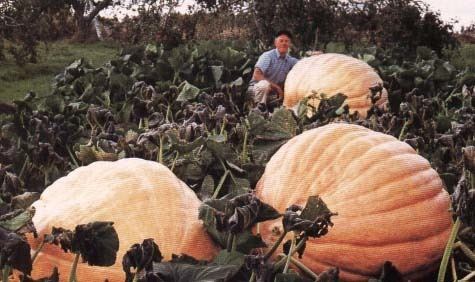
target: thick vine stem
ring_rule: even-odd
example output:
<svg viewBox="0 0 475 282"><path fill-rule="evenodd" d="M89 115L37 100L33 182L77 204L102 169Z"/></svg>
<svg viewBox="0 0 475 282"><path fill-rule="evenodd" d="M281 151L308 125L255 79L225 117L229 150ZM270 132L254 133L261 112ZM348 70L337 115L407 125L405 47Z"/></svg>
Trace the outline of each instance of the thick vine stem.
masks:
<svg viewBox="0 0 475 282"><path fill-rule="evenodd" d="M291 240L291 245L289 251L289 255L287 255L287 257L286 264L285 264L283 272L284 274L287 273L290 263L292 256L293 251L295 246L295 241L296 241L295 237L295 233Z"/></svg>
<svg viewBox="0 0 475 282"><path fill-rule="evenodd" d="M454 246L454 242L459 229L461 224L460 218L458 216L457 219L453 226L443 255L438 274L437 282L444 282L445 278L445 275L449 260Z"/></svg>
<svg viewBox="0 0 475 282"><path fill-rule="evenodd" d="M45 244L45 240L43 240L40 244L38 248L35 251L32 256L31 260L32 264L33 264L36 258L41 251Z"/></svg>
<svg viewBox="0 0 475 282"><path fill-rule="evenodd" d="M287 233L285 230L274 244L270 250L265 254L264 259L265 260L269 259L272 255L277 249L281 243L284 239Z"/></svg>
<svg viewBox="0 0 475 282"><path fill-rule="evenodd" d="M311 277L316 281L316 280L320 277L316 274L311 270L304 264L297 259L293 257L290 258L290 259L293 264L295 265L305 273Z"/></svg>
<svg viewBox="0 0 475 282"><path fill-rule="evenodd" d="M465 282L465 281L469 282L467 281L473 281L470 279L475 278L475 271L474 271L470 273L461 279L460 281Z"/></svg>
<svg viewBox="0 0 475 282"><path fill-rule="evenodd" d="M291 257L293 255L301 249L308 238L307 236L304 236L294 249L290 252L289 253ZM283 254L281 254L282 258L274 265L274 270L278 270L285 262L287 258L287 255Z"/></svg>
<svg viewBox="0 0 475 282"><path fill-rule="evenodd" d="M79 262L80 254L78 253L76 253L73 264L71 270L69 278L69 282L77 282L76 272L78 263Z"/></svg>
<svg viewBox="0 0 475 282"><path fill-rule="evenodd" d="M459 241L455 243L454 242L453 248L460 248L465 255L471 260L474 262L475 262L475 253L466 245L463 242Z"/></svg>
<svg viewBox="0 0 475 282"><path fill-rule="evenodd" d="M8 279L10 272L11 269L9 265L5 265L3 269L2 270L2 280L3 282L7 282L9 281Z"/></svg>

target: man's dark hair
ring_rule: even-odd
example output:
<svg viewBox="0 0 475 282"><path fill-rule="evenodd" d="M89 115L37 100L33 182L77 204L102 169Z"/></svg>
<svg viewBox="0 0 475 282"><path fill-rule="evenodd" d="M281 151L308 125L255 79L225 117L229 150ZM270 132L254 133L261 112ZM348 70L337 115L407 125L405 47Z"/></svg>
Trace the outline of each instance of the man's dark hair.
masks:
<svg viewBox="0 0 475 282"><path fill-rule="evenodd" d="M292 39L292 33L291 35L290 31L286 30L281 30L279 31L278 31L275 37L277 38L278 37L282 35L286 35L289 39Z"/></svg>

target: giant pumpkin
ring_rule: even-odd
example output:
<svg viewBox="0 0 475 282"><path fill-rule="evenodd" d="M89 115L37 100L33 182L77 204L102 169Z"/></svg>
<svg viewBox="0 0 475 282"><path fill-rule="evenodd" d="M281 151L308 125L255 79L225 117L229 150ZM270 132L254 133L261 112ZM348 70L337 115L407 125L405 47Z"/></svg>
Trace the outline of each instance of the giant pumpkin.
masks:
<svg viewBox="0 0 475 282"><path fill-rule="evenodd" d="M413 148L391 136L356 125L334 123L304 132L290 140L277 151L267 164L264 174L256 186L257 194L262 200L282 212L292 204L304 205L308 196L319 195L332 211L339 214L331 218L334 225L324 237L308 240L302 261L309 267L318 273L331 266L339 266L342 280L361 281L377 276L385 260L391 261L407 279L420 278L437 268L450 232L452 224L449 196L443 187L443 183L428 161L416 153ZM281 227L281 219L262 223L260 230L265 241L274 242L278 236L274 228Z"/></svg>
<svg viewBox="0 0 475 282"><path fill-rule="evenodd" d="M135 243L142 243L143 239L152 238L158 245L165 259L170 259L172 254L185 253L200 259L210 259L217 251L198 218L199 200L192 190L172 173L167 167L155 162L131 158L113 162L99 161L73 171L68 175L56 181L43 192L40 199L32 205L37 209L33 221L40 235L37 241L29 237L33 250L37 247L44 233L50 233L53 226L73 230L77 224L84 224L94 221L112 221L118 235L120 244L116 262L112 267L89 266L85 263L80 263L77 272L78 281L103 281L107 278L111 282L123 282L126 278L121 266L123 254ZM60 281L67 281L74 256L69 253L64 253L59 246L47 244L34 262L32 275L35 279L50 274L54 266L59 267Z"/></svg>
<svg viewBox="0 0 475 282"><path fill-rule="evenodd" d="M319 94L325 94L329 97L339 93L344 93L347 97L346 101L351 112L357 111L365 118L371 105L370 88L379 84L383 84L382 80L374 70L365 62L347 55L330 53L313 56L301 59L292 69L288 74L285 83L283 105L288 108L294 108L305 97L312 95L314 91ZM387 92L383 87L381 99L375 104L383 106L387 101ZM312 99L310 102L313 106L318 107L319 99Z"/></svg>

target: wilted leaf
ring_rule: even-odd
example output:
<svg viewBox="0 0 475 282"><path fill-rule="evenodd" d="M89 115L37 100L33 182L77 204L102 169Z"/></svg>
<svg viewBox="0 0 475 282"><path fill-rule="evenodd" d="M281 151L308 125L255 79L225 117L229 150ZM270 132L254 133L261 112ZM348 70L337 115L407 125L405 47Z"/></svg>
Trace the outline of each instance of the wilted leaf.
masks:
<svg viewBox="0 0 475 282"><path fill-rule="evenodd" d="M233 278L239 270L239 267L235 265L193 265L181 263L176 263L164 262L162 263L154 264L153 268L153 272L157 274L166 281L182 282L199 281L232 281Z"/></svg>
<svg viewBox="0 0 475 282"><path fill-rule="evenodd" d="M274 281L277 282L304 282L305 280L298 275L299 274L291 273L282 274L284 273L278 273L276 276Z"/></svg>
<svg viewBox="0 0 475 282"><path fill-rule="evenodd" d="M110 266L114 264L116 260L117 253L119 246L119 240L118 235L111 222L103 222L98 221L90 223L76 226L72 242L72 252L79 252L84 260L90 265L105 266Z"/></svg>
<svg viewBox="0 0 475 282"><path fill-rule="evenodd" d="M132 245L123 257L122 261L122 265L123 269L126 274L126 281L133 281L133 276L130 268L136 269L136 273L143 271L141 270L150 271L153 269L153 263L161 262L163 258L158 246L153 240L152 238L143 240L142 244L136 244Z"/></svg>
<svg viewBox="0 0 475 282"><path fill-rule="evenodd" d="M32 269L32 263L30 255L30 247L27 241L18 235L14 233L0 227L0 269L2 269L7 265L24 273L30 274Z"/></svg>

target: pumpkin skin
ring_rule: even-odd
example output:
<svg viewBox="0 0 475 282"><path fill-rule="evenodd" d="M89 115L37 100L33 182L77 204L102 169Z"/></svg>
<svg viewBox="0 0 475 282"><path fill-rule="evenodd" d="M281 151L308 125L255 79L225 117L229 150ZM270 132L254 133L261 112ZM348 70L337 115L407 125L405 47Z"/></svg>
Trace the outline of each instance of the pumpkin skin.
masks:
<svg viewBox="0 0 475 282"><path fill-rule="evenodd" d="M166 167L158 163L140 159L130 158L113 162L99 161L73 171L68 175L56 181L43 192L40 199L32 205L37 209L33 221L39 235L38 239L29 238L30 245L36 249L44 233L50 233L53 226L74 230L75 226L93 221L111 221L118 234L120 243L115 265L108 267L90 266L86 263L79 263L77 273L78 281L102 281L106 278L112 282L125 280L125 274L122 268L122 257L134 243L140 243L147 238L153 238L159 247L164 259L171 259L172 253L178 254L185 253L200 259L211 259L219 250L208 237L198 217L199 200L193 191ZM32 277L38 278L50 275L54 265L59 267L60 281L67 281L74 257L71 253L64 253L59 246L46 244L34 262Z"/></svg>
<svg viewBox="0 0 475 282"><path fill-rule="evenodd" d="M309 238L302 261L312 270L319 273L332 266L338 266L340 270L340 278L346 281L361 281L378 276L384 261L388 260L393 263L406 279L420 279L437 268L447 242L452 224L449 195L443 188L443 184L436 171L432 169L429 162L415 152L413 148L391 136L356 125L334 123L304 132L290 140L273 155L256 187L256 193L261 200L271 205L282 213L292 204L304 206L308 196L319 195L332 212L338 212L337 216L331 217L334 224L326 235L318 239ZM261 234L266 242L275 242L279 236L271 231L275 227L281 228L281 219L261 223Z"/></svg>
<svg viewBox="0 0 475 282"><path fill-rule="evenodd" d="M367 117L367 112L371 106L370 92L369 88L376 85L383 84L383 81L373 69L373 68L363 61L346 55L331 53L327 53L301 59L292 69L288 74L285 82L284 91L284 98L283 105L288 108L293 108L297 106L299 101L308 96L314 91L320 94L323 93L329 97L341 93L345 94L348 98L344 101L349 107L351 113L357 110L362 117ZM387 101L387 91L383 87L382 96L375 104L379 106L384 106ZM312 99L309 103L318 108L319 99Z"/></svg>

